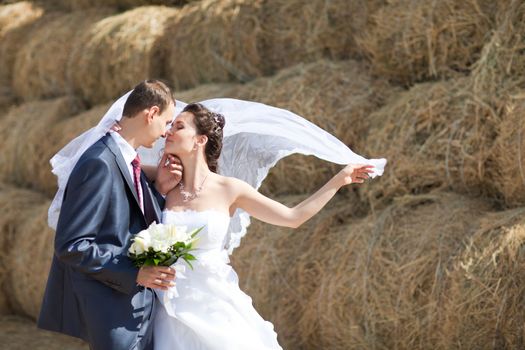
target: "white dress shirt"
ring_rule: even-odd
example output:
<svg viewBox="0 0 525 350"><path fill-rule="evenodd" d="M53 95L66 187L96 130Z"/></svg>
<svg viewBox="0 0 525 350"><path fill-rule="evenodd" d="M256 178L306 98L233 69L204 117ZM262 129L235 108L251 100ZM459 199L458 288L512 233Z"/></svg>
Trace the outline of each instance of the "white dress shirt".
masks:
<svg viewBox="0 0 525 350"><path fill-rule="evenodd" d="M119 148L124 159L127 165L129 173L133 182L135 181L134 176L132 162L138 154L135 149L117 132L111 132L110 134L113 139L116 143ZM139 181L138 189L140 194L138 197L142 199L141 208L143 211L144 205L144 199L142 186Z"/></svg>

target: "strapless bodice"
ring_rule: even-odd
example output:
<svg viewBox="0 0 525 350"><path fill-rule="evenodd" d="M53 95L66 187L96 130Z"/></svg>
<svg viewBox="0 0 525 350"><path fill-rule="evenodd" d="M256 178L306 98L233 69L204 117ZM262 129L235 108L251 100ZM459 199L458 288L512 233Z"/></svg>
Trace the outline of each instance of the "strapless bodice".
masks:
<svg viewBox="0 0 525 350"><path fill-rule="evenodd" d="M230 221L230 216L223 212L213 209L202 211L188 210L180 211L164 210L162 214L162 223L167 224L172 224L178 226L186 226L188 231L190 231L197 228L204 227L198 234L199 239L197 244L198 250L223 250L226 236Z"/></svg>

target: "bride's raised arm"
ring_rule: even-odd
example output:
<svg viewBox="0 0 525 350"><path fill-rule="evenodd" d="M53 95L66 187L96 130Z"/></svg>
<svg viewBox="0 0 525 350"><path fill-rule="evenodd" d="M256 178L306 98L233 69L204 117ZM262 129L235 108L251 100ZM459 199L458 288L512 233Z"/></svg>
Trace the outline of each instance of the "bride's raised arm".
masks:
<svg viewBox="0 0 525 350"><path fill-rule="evenodd" d="M275 225L297 228L321 210L336 193L341 187L353 183L362 183L369 177L368 174L373 172L371 165L348 165L333 177L322 187L312 195L294 207L290 208L261 194L247 183L243 181L235 179L230 180L235 183L232 187L235 192L235 200L233 204L235 209L240 208L259 220Z"/></svg>

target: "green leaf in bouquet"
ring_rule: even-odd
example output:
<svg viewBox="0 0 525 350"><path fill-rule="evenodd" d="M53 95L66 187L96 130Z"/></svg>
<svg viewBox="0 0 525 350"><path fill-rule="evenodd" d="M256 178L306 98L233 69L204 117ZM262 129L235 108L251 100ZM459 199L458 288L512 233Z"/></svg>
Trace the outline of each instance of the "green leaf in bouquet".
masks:
<svg viewBox="0 0 525 350"><path fill-rule="evenodd" d="M182 257L190 267L193 271L193 266L189 260L185 257Z"/></svg>
<svg viewBox="0 0 525 350"><path fill-rule="evenodd" d="M196 237L195 236L205 227L205 225L201 227L192 231L190 235L190 236L192 239Z"/></svg>
<svg viewBox="0 0 525 350"><path fill-rule="evenodd" d="M163 263L165 263L164 266L170 266L174 264L178 259L179 257L176 255L174 255L172 256Z"/></svg>
<svg viewBox="0 0 525 350"><path fill-rule="evenodd" d="M184 255L184 259L187 260L193 261L197 260L195 256L191 254L187 253Z"/></svg>

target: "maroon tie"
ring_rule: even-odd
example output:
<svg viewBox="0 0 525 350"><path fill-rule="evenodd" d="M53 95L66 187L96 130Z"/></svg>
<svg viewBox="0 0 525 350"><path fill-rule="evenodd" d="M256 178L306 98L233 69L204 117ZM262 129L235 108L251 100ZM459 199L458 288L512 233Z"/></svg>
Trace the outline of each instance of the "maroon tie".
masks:
<svg viewBox="0 0 525 350"><path fill-rule="evenodd" d="M144 212L142 196L141 197L141 193L139 190L139 186L141 186L140 177L141 173L140 164L140 159L138 154L132 162L134 182L135 188L138 198L140 207L143 212Z"/></svg>

